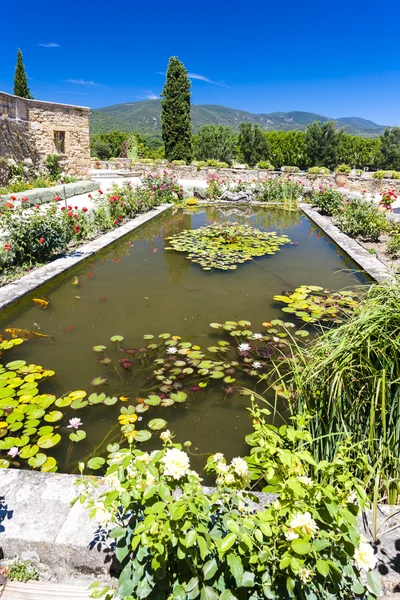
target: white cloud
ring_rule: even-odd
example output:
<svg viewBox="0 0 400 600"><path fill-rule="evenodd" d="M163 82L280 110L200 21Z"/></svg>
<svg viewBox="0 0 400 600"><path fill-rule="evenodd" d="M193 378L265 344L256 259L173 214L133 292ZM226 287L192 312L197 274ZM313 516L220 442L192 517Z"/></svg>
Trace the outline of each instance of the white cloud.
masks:
<svg viewBox="0 0 400 600"><path fill-rule="evenodd" d="M40 43L39 46L47 48L57 48L61 46L57 43L48 43L46 44Z"/></svg>
<svg viewBox="0 0 400 600"><path fill-rule="evenodd" d="M153 93L148 93L150 94L146 95L146 99L152 100L156 100L159 99L159 96Z"/></svg>
<svg viewBox="0 0 400 600"><path fill-rule="evenodd" d="M207 77L203 75L192 73L188 73L188 77L191 79L195 79L209 83L220 86L225 87L229 87L225 85L225 84L214 81Z"/></svg>
<svg viewBox="0 0 400 600"><path fill-rule="evenodd" d="M81 79L69 79L65 80L62 80L66 83L69 83L83 85L95 86L99 86L102 84L97 83L94 81L89 81Z"/></svg>

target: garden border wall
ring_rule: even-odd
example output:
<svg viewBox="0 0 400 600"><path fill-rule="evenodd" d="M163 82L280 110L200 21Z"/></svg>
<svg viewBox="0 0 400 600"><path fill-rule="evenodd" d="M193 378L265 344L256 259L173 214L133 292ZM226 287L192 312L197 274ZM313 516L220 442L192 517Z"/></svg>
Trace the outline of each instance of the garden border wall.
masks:
<svg viewBox="0 0 400 600"><path fill-rule="evenodd" d="M100 184L90 180L83 180L72 183L57 185L46 188L36 188L22 192L12 193L5 195L0 195L0 203L10 201L10 197L13 196L19 201L23 198L28 198L30 204L33 205L41 204L51 202L55 196L60 196L62 200L75 196L91 192L96 191L100 188Z"/></svg>

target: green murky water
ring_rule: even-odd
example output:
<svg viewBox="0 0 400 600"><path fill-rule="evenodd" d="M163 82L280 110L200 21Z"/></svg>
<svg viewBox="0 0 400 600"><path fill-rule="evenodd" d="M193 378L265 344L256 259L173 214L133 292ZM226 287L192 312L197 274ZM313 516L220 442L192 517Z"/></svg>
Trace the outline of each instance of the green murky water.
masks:
<svg viewBox="0 0 400 600"><path fill-rule="evenodd" d="M98 344L111 345L109 338L115 334L124 335L126 348L143 345L143 334L168 332L205 348L215 342L208 323L245 319L251 321L253 332L261 331L261 322L284 316L272 296L303 284L316 285L339 289L367 282L354 263L302 213L268 209L224 208L195 212L171 211L157 218L95 258L75 268L0 313L0 328L13 327L27 329L54 336L55 340L30 340L7 354L7 362L18 357L54 370L57 375L40 387L41 391L61 395L71 390L104 391L111 396L126 393L133 399L141 395L143 390L130 388L128 383L111 377L105 386L92 388L89 382L93 377L106 374L106 367L98 364L92 347ZM160 416L168 421L168 427L176 436L176 441L192 440L192 451L199 455L220 451L231 457L245 452L244 436L252 429L246 409L249 400L240 395L227 395L218 385L209 390L189 394L188 402L167 408L154 408L145 413L140 428L147 420ZM164 250L168 243L164 238L184 230L227 219L287 235L295 244L284 246L276 255L258 259L238 267L236 271L205 271L185 258L185 254ZM121 403L114 406L95 405L78 411L66 410L66 418L60 423L65 442L48 453L58 458L60 471L74 472L78 460L88 456L115 426ZM88 435L86 440L73 445L71 455L66 426L71 416L79 416ZM32 302L32 298L48 297L50 304L45 310ZM150 448L158 445L158 436L155 431L155 439L146 444ZM205 459L193 459L199 468ZM79 279L78 285L71 284L75 276Z"/></svg>

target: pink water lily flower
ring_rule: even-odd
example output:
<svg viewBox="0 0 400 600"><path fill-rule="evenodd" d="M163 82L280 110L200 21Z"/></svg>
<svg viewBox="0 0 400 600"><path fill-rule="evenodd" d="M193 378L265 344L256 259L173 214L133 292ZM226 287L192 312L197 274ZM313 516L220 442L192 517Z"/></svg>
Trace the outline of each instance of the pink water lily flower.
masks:
<svg viewBox="0 0 400 600"><path fill-rule="evenodd" d="M80 418L71 418L69 421L69 426L68 424L67 428L72 428L77 429L84 423L82 423Z"/></svg>
<svg viewBox="0 0 400 600"><path fill-rule="evenodd" d="M19 448L17 447L11 447L7 454L11 457L14 458L19 454Z"/></svg>

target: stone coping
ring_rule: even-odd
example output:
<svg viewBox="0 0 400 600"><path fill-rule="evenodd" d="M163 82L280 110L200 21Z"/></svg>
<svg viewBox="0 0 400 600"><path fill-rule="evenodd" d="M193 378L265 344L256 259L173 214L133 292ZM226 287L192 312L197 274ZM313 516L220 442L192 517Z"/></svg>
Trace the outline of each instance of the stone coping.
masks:
<svg viewBox="0 0 400 600"><path fill-rule="evenodd" d="M2 309L79 263L85 260L94 254L133 231L145 223L156 217L171 208L172 204L167 204L158 207L136 217L119 227L81 246L69 253L37 269L15 281L0 288L0 309Z"/></svg>
<svg viewBox="0 0 400 600"><path fill-rule="evenodd" d="M16 200L19 201L23 198L28 198L30 204L33 205L48 203L52 201L55 196L59 196L64 200L79 195L96 191L100 188L99 183L89 180L84 180L66 184L61 184L46 188L36 188L16 193L10 193L6 195L0 195L0 203L10 201L10 196L15 196Z"/></svg>
<svg viewBox="0 0 400 600"><path fill-rule="evenodd" d="M46 105L66 107L80 110L84 110L89 112L91 109L90 107L75 105L56 102L50 101L46 101L30 98L24 98L10 94L6 92L0 91L0 94L15 100L21 101L32 104Z"/></svg>
<svg viewBox="0 0 400 600"><path fill-rule="evenodd" d="M376 281L381 282L393 278L395 274L390 268L383 263L375 256L371 254L356 241L342 232L334 225L329 217L323 215L311 208L310 204L301 203L300 208L307 216L321 228L326 235L327 235L361 267L363 271Z"/></svg>

